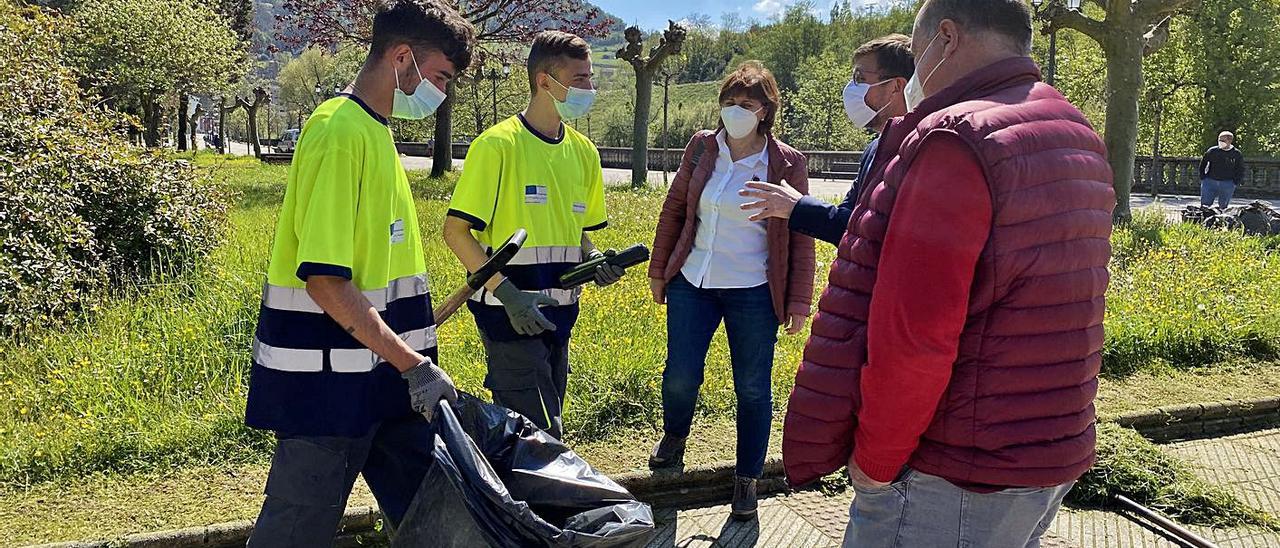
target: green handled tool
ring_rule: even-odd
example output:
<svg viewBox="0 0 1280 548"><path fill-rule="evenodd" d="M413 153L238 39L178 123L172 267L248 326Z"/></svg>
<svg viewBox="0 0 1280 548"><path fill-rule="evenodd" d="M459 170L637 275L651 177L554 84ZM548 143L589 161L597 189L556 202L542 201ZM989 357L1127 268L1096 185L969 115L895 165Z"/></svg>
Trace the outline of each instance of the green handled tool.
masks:
<svg viewBox="0 0 1280 548"><path fill-rule="evenodd" d="M480 268L468 276L464 284L456 290L439 306L433 312L436 326L442 325L450 317L469 299L471 295L483 288L488 281L510 262L521 248L527 237L527 232L523 229L518 229L508 240L498 247Z"/></svg>
<svg viewBox="0 0 1280 548"><path fill-rule="evenodd" d="M642 244L637 244L618 252L611 250L604 252L604 256L583 262L561 275L559 279L561 289L572 289L594 280L596 267L606 263L611 265L626 268L648 261L650 257L649 249Z"/></svg>

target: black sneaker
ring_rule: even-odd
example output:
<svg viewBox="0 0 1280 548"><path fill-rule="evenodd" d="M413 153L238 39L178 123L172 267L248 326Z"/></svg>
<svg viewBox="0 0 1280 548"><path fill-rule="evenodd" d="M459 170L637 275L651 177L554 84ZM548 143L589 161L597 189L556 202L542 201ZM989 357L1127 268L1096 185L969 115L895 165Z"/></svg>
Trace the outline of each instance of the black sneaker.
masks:
<svg viewBox="0 0 1280 548"><path fill-rule="evenodd" d="M655 447L649 459L649 466L651 470L676 467L682 467L684 464L684 458L686 439L685 437L677 437L665 434L660 441Z"/></svg>
<svg viewBox="0 0 1280 548"><path fill-rule="evenodd" d="M756 518L758 505L757 498L757 479L747 477L735 476L734 483L734 494L731 507L731 514L734 519L741 521L748 521Z"/></svg>

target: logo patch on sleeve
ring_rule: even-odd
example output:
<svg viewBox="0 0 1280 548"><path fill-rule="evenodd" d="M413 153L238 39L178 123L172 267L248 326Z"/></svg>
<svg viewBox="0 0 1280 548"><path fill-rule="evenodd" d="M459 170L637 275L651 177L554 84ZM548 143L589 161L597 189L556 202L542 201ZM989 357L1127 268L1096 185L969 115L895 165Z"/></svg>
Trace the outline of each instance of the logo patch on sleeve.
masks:
<svg viewBox="0 0 1280 548"><path fill-rule="evenodd" d="M546 186L532 185L527 185L525 188L525 203L530 204L546 204L548 200L548 189Z"/></svg>
<svg viewBox="0 0 1280 548"><path fill-rule="evenodd" d="M578 202L573 204L573 212L579 214L586 212L587 207L585 203Z"/></svg>
<svg viewBox="0 0 1280 548"><path fill-rule="evenodd" d="M396 244L404 241L405 237L404 223L403 219L398 219L390 225L390 244Z"/></svg>

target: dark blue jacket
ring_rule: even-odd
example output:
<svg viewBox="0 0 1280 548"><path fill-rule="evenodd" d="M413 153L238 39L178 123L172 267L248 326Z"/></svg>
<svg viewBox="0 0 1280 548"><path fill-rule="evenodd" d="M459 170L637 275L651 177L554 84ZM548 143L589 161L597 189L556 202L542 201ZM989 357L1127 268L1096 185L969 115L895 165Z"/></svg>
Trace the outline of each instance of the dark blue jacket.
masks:
<svg viewBox="0 0 1280 548"><path fill-rule="evenodd" d="M793 210L789 220L789 229L828 242L837 246L845 232L864 177L869 173L879 141L878 136L866 146L861 158L858 172L852 185L844 200L838 205L833 205L813 196L803 196Z"/></svg>

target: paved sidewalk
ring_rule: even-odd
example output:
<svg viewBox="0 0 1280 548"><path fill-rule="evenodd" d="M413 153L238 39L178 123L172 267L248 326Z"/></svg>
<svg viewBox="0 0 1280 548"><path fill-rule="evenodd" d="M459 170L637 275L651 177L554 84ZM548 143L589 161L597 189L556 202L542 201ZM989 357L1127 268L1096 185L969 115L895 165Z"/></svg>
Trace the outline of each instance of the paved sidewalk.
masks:
<svg viewBox="0 0 1280 548"><path fill-rule="evenodd" d="M736 522L730 518L728 505L688 509L656 509L659 533L649 548L686 547L837 547L842 539L852 494L850 490L830 497L812 490L762 499L758 522ZM1220 438L1182 442L1163 446L1167 452L1186 461L1202 479L1225 486L1247 503L1272 513L1280 513L1280 429L1276 429ZM1178 548L1182 545L1118 513L1063 508L1041 545L1047 548ZM1280 547L1280 534L1255 528L1217 529L1190 527L1193 531L1225 548Z"/></svg>
<svg viewBox="0 0 1280 548"><path fill-rule="evenodd" d="M852 490L830 496L813 490L765 498L760 501L758 521L740 522L731 519L728 505L683 510L669 509L656 509L655 514L659 532L647 548L720 548L778 547L817 548L839 547L847 524L849 507L852 500ZM1073 548L1077 546L1051 534L1046 536L1041 545L1045 548Z"/></svg>

